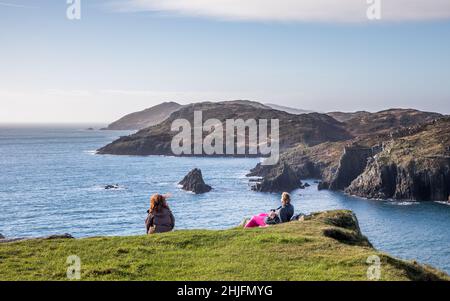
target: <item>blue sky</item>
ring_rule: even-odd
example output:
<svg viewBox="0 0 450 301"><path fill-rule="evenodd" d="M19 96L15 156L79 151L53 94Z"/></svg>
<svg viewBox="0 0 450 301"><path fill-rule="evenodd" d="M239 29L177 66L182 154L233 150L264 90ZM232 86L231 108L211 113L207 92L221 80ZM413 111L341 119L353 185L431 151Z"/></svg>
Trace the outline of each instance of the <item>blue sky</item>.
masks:
<svg viewBox="0 0 450 301"><path fill-rule="evenodd" d="M0 122L109 122L125 114L166 101L189 102L211 100L249 99L320 111L380 110L392 107L408 107L450 113L450 17L450 1L430 1L429 7L406 11L394 7L379 21L365 21L365 11L356 17L350 0L345 15L337 9L323 6L328 0L321 0L315 10L321 12L318 16L306 13L291 0L279 0L282 6L274 9L272 0L266 0L255 10L251 0L238 9L236 0L193 0L107 1L81 0L81 21L69 21L66 17L66 0L26 1L0 0Z"/></svg>

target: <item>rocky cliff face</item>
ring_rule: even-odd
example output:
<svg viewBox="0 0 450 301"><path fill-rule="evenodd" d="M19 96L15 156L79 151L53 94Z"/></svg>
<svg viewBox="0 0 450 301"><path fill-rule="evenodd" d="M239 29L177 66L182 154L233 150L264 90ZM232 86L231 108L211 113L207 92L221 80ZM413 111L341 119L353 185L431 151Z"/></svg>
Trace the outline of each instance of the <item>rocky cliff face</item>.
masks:
<svg viewBox="0 0 450 301"><path fill-rule="evenodd" d="M450 193L450 156L449 152L450 138L450 118L444 118L433 122L404 131L402 135L395 136L387 145L384 150L372 159L363 173L351 183L345 191L350 194L368 198L385 199L403 199L429 201L448 201Z"/></svg>
<svg viewBox="0 0 450 301"><path fill-rule="evenodd" d="M349 141L323 143L314 147L302 146L296 146L286 151L280 158L280 163L276 166L256 166L249 175L265 177L278 171L283 164L288 164L300 179L311 178L322 178L319 189L343 190L350 194L367 198L382 199L434 200L441 201L449 201L450 183L450 117L445 117L440 119L410 127L398 129L388 133L382 134L378 133Z"/></svg>
<svg viewBox="0 0 450 301"><path fill-rule="evenodd" d="M256 183L252 189L256 191L267 192L288 192L301 187L302 184L299 178L289 165L285 164L279 168L274 170L270 173L266 175L260 183Z"/></svg>
<svg viewBox="0 0 450 301"><path fill-rule="evenodd" d="M401 199L425 201L445 201L449 200L450 190L450 158L424 158L426 159L415 161L411 161L405 166L400 166L394 163L384 163L377 159L373 160L363 174L358 177L345 191L350 194L367 198L382 199Z"/></svg>
<svg viewBox="0 0 450 301"><path fill-rule="evenodd" d="M373 154L372 148L357 146L350 146L344 148L344 152L340 160L339 165L336 172L333 177L329 185L329 189L334 190L343 190L350 185L352 181L358 177L365 169L367 165L368 160Z"/></svg>
<svg viewBox="0 0 450 301"><path fill-rule="evenodd" d="M189 172L179 184L180 185L182 185L182 189L188 191L194 192L196 194L200 194L205 193L211 191L212 187L206 184L205 183L203 179L201 170L196 168Z"/></svg>

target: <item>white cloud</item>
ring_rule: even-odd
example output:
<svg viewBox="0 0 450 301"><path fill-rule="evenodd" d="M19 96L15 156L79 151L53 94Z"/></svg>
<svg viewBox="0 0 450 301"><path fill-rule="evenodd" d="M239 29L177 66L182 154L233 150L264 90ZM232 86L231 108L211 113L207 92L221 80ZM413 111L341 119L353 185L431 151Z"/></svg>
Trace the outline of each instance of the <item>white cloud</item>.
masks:
<svg viewBox="0 0 450 301"><path fill-rule="evenodd" d="M208 17L229 20L274 21L326 22L362 22L368 20L366 13L369 6L368 0L128 0L119 2L113 2L115 9L122 11L144 11L167 12L180 15ZM382 20L389 21L422 21L429 20L450 19L450 0L380 0L382 5Z"/></svg>

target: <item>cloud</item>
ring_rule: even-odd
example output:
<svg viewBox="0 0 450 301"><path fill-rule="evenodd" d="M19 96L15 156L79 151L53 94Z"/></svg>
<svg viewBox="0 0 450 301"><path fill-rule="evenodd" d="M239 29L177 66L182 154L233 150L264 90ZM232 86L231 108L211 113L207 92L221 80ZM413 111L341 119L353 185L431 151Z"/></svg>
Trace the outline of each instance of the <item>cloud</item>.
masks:
<svg viewBox="0 0 450 301"><path fill-rule="evenodd" d="M111 4L116 10L133 12L148 11L169 13L186 16L196 16L227 20L298 22L361 22L368 21L367 12L371 2L379 0L128 0L120 2L116 1ZM381 15L383 21L420 21L450 19L450 0L380 0L381 4Z"/></svg>

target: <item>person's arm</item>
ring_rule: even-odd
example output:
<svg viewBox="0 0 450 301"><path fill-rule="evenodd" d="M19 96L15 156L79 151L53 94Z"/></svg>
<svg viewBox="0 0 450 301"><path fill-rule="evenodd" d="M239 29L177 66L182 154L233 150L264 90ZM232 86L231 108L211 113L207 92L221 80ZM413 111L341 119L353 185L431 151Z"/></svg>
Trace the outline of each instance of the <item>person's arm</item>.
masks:
<svg viewBox="0 0 450 301"><path fill-rule="evenodd" d="M146 226L146 233L148 234L150 229L153 225L153 215L151 214L150 213L147 217L145 222Z"/></svg>
<svg viewBox="0 0 450 301"><path fill-rule="evenodd" d="M170 211L171 228L173 229L175 226L175 218L172 212Z"/></svg>
<svg viewBox="0 0 450 301"><path fill-rule="evenodd" d="M288 211L287 213L288 209L285 207L281 207L278 212L279 217L282 223L287 222L288 216Z"/></svg>

